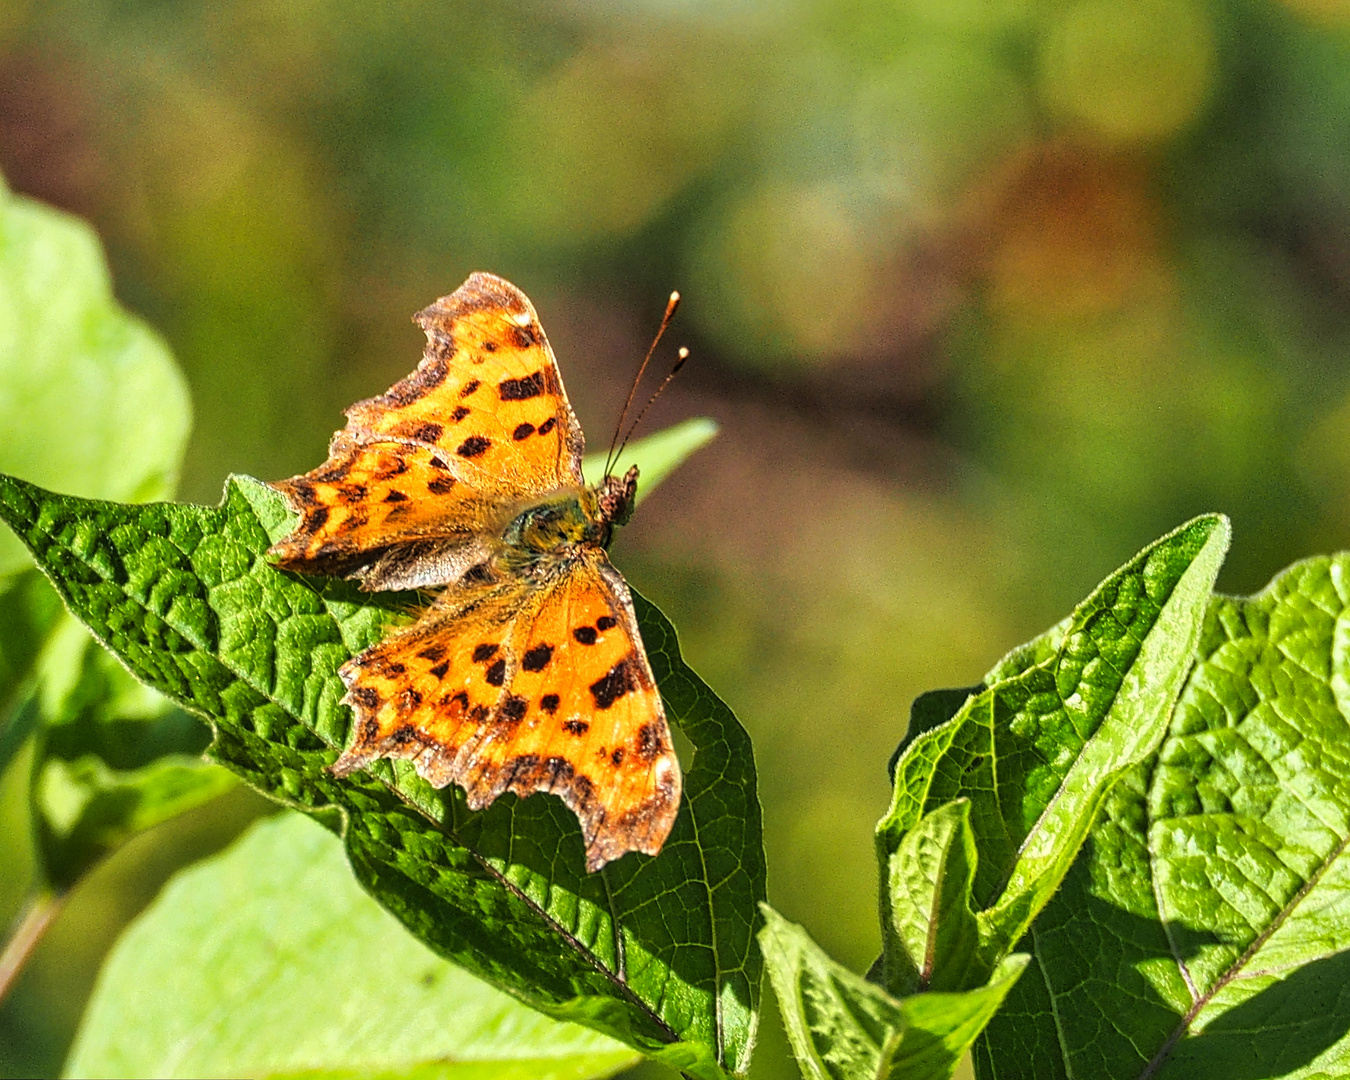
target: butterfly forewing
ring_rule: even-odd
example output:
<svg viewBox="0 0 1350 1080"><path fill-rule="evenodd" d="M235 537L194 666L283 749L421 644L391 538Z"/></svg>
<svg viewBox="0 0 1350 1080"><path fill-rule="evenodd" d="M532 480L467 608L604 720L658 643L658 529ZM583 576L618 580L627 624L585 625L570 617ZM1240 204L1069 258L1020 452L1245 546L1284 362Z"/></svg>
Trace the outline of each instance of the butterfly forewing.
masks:
<svg viewBox="0 0 1350 1080"><path fill-rule="evenodd" d="M532 306L521 291L494 275L476 273L454 293L433 303L414 318L426 331L428 343L418 370L379 396L348 408L348 429L363 440L409 440L438 448L456 474L480 488L516 499L582 483L580 464L584 444L579 426L567 400L555 359Z"/></svg>
<svg viewBox="0 0 1350 1080"><path fill-rule="evenodd" d="M415 317L428 336L419 369L383 394L348 408L348 426L334 436L326 463L309 473L275 484L302 518L295 531L272 549L284 569L359 576L369 589L409 588L444 583L473 562L473 557L446 553L469 538L498 531L522 501L583 482L580 464L584 443L550 348L529 300L513 284L480 272ZM402 567L369 569L390 546L410 542L427 543L444 568L418 575L402 572Z"/></svg>

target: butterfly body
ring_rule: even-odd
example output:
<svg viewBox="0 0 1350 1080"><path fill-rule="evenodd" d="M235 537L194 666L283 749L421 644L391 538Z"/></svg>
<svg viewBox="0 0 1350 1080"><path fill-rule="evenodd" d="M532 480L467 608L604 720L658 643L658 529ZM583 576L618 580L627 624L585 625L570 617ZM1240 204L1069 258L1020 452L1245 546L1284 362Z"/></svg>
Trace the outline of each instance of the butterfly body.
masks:
<svg viewBox="0 0 1350 1080"><path fill-rule="evenodd" d="M382 757L405 758L433 785L460 784L472 809L484 808L503 793L555 792L578 815L591 871L630 850L656 854L673 825L680 797L680 770L626 585L605 554L616 527L629 519L636 490L637 470L587 487L581 473L583 439L533 308L519 290L493 275L477 274L416 317L427 333L428 346L417 371L379 397L351 406L347 428L335 434L324 466L276 485L300 517L299 526L271 549L279 566L300 572L342 574L369 589L441 589L420 617L349 661L340 670L355 717L355 737L333 768L341 776Z"/></svg>
<svg viewBox="0 0 1350 1080"><path fill-rule="evenodd" d="M539 579L547 579L565 568L584 545L607 550L613 538L613 527L626 523L636 492L637 472L635 466L625 478L608 477L602 484L592 488L563 489L523 509L502 532L502 549L496 559L501 571L508 574L526 574Z"/></svg>

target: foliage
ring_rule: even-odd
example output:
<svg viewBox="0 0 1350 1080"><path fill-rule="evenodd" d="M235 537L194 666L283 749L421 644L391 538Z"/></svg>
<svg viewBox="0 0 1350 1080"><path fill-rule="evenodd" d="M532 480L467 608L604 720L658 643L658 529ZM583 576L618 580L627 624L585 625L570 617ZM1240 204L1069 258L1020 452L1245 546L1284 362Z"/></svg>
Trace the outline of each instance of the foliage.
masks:
<svg viewBox="0 0 1350 1080"><path fill-rule="evenodd" d="M326 771L347 741L349 718L337 669L352 653L372 643L409 598L364 594L346 582L311 582L276 570L264 557L269 544L290 529L280 495L254 480L233 478L220 508L159 504L140 507L57 496L20 481L0 476L0 515L25 540L70 607L137 676L210 722L216 732L208 755L272 797L319 815L340 828L354 870L362 884L432 948L559 1019L584 1021L692 1074L714 1078L747 1065L757 1010L760 962L752 936L757 903L764 897L764 871L753 761L747 736L728 710L680 660L673 629L651 605L636 597L640 626L670 717L695 745L679 819L660 857L623 859L596 875L585 874L578 823L556 800L502 798L483 812L471 812L459 787L435 791L405 763L387 763L341 780Z"/></svg>
<svg viewBox="0 0 1350 1080"><path fill-rule="evenodd" d="M10 538L0 540L0 768L32 738L28 795L43 897L63 895L132 836L244 782L321 823L342 843L293 812L261 826L219 859L182 874L111 956L67 1068L75 1075L235 1073L472 1078L603 1076L645 1056L706 1080L748 1070L766 968L801 1072L811 1078L948 1078L970 1051L979 1077L1168 1076L1277 1078L1350 1074L1346 850L1350 845L1350 555L1299 562L1250 599L1212 592L1230 540L1227 518L1200 516L1154 542L1105 580L1065 620L1000 660L977 687L922 695L891 765L892 803L875 830L883 954L865 977L849 970L768 904L755 762L746 730L682 658L671 622L638 594L638 618L671 719L693 746L679 822L659 857L631 855L587 876L576 821L554 798L503 799L472 813L459 789L433 790L402 762L337 779L327 769L350 736L337 666L403 618L416 600L278 572L264 554L291 522L277 493L248 477L231 477L220 507L136 501L171 494L189 421L184 386L159 340L115 304L94 236L69 218L0 192L0 363L1 466L29 477L0 476L0 515L36 560L44 580ZM1119 133L1179 125L1167 107L1199 108L1206 72L1189 70L1188 99L1156 98L1157 114L1125 113L1073 92L1082 41L1134 30L1090 3L1061 25L1045 70L1047 100L1064 113ZM691 421L631 446L650 488L713 436L711 421ZM1204 19L1153 5L1150 17L1207 57Z"/></svg>
<svg viewBox="0 0 1350 1080"><path fill-rule="evenodd" d="M0 183L0 431L0 466L61 488L103 498L160 499L172 493L191 420L186 387L161 339L116 304L98 240L86 223L11 193ZM11 532L0 536L0 770L6 766L31 732L37 731L30 789L41 889L63 894L101 858L139 831L212 798L232 783L227 773L204 765L199 756L204 744L194 721L133 679L92 643L86 630L68 616Z"/></svg>
<svg viewBox="0 0 1350 1080"><path fill-rule="evenodd" d="M607 1075L633 1062L637 1055L611 1039L572 1025L558 1025L430 952L355 884L338 840L297 813L285 813L257 825L228 852L182 873L120 941L105 967L66 1069L70 1077L276 1076L303 1073L308 1078L395 1075L413 1080L570 1080Z"/></svg>
<svg viewBox="0 0 1350 1080"><path fill-rule="evenodd" d="M1350 822L1347 724L1350 719L1350 662L1346 634L1350 609L1350 557L1338 555L1299 562L1250 599L1215 596L1209 604L1195 664L1155 751L1112 788L1088 843L1024 944L1033 963L981 1041L976 1059L979 1076L1052 1078L1077 1075L1242 1078L1341 1076L1350 1071L1350 1004L1344 992L1350 935L1345 886Z"/></svg>

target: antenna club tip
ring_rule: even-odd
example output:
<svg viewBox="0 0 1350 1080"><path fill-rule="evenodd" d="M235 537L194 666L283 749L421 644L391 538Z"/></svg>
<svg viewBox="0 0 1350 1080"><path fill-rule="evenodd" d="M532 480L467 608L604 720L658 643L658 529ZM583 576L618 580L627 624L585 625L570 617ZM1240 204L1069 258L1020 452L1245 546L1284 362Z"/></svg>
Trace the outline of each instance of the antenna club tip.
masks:
<svg viewBox="0 0 1350 1080"><path fill-rule="evenodd" d="M669 302L674 303L678 303L681 298L681 294L677 291L672 291L670 295Z"/></svg>
<svg viewBox="0 0 1350 1080"><path fill-rule="evenodd" d="M682 361L688 358L690 351L687 347L681 347L678 351L678 358Z"/></svg>

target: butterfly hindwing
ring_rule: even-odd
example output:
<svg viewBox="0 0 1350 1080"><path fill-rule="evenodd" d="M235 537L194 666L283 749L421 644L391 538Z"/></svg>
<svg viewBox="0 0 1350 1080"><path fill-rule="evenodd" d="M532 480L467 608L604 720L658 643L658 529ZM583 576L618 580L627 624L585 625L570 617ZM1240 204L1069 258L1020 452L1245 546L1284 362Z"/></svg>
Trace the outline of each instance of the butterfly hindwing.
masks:
<svg viewBox="0 0 1350 1080"><path fill-rule="evenodd" d="M513 585L485 586L480 596L437 611L348 663L342 670L357 723L357 739L335 768L344 773L378 756L407 757L435 787L455 782L465 788L471 808L483 808L507 790L523 797L540 790L557 793L579 818L592 870L632 849L656 854L672 827L680 797L680 774L661 700L644 653L626 587L600 550L580 555L550 587L519 594Z"/></svg>
<svg viewBox="0 0 1350 1080"><path fill-rule="evenodd" d="M419 545L424 557L429 549L476 551L474 540L493 528L502 513L497 504L455 477L434 449L382 443L358 445L340 433L330 449L330 460L313 472L273 484L302 517L297 529L270 549L282 569L363 577L396 546ZM373 588L411 588L444 583L455 575L432 574L419 580L390 584L383 580L371 583ZM466 556L460 562L471 563L474 558Z"/></svg>

